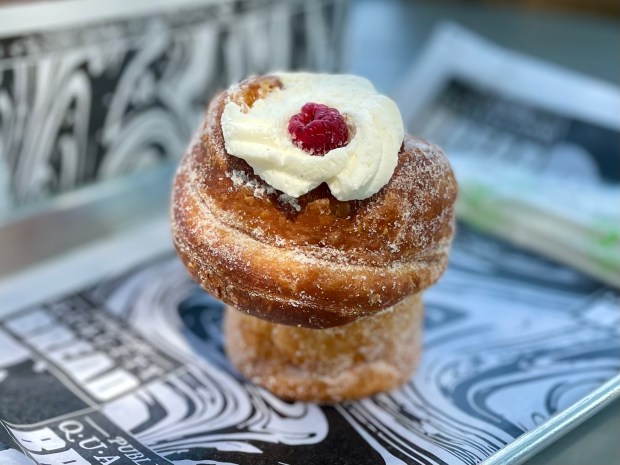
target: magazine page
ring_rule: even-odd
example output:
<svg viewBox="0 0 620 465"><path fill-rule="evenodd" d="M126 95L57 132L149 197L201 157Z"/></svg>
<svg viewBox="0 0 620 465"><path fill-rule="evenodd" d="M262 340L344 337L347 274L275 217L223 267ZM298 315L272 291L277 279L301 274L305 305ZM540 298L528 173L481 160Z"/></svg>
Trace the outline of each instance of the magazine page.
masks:
<svg viewBox="0 0 620 465"><path fill-rule="evenodd" d="M448 23L438 29L422 56L402 83L398 96L408 130L440 145L448 153L461 188L457 211L460 218L481 229L577 268L616 287L620 287L620 114L620 90L610 85L501 48L458 26Z"/></svg>
<svg viewBox="0 0 620 465"><path fill-rule="evenodd" d="M221 328L222 304L197 287L170 248L150 258L138 257L139 264L84 284L85 266L98 258L92 252L73 258L56 271L65 283L82 283L61 297L31 298L29 306L0 313L0 463L21 464L239 464L314 464L319 463L380 464L477 464L583 397L620 373L620 317L619 294L578 272L481 235L463 226L454 244L450 266L441 281L424 295L426 317L423 355L415 376L403 388L360 401L328 406L283 401L242 378L225 358ZM131 241L121 238L99 249L100 258L124 257L127 251L149 246L136 234ZM36 296L42 276L35 273L29 283L23 278L21 288Z"/></svg>

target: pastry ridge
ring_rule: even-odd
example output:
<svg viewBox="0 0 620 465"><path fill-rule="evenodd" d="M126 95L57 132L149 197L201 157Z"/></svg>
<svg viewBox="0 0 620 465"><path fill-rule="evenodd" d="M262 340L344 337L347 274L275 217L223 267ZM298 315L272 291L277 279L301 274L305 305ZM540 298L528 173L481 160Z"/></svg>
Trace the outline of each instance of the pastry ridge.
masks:
<svg viewBox="0 0 620 465"><path fill-rule="evenodd" d="M276 91L281 85L276 78L267 76L245 80L235 89L223 92L213 99L207 111L206 121L181 161L173 186L171 213L174 244L187 269L203 288L228 304L251 315L277 323L313 328L327 328L346 324L393 306L411 294L418 293L434 283L445 269L454 226L455 179L446 157L438 147L425 141L406 135L398 159L398 164L390 182L377 193L367 199L344 202L334 199L325 183L296 199L274 189L257 176L245 161L226 152L220 121L224 106L228 101L242 98L249 105L264 92Z"/></svg>
<svg viewBox="0 0 620 465"><path fill-rule="evenodd" d="M280 325L249 316L230 307L226 309L223 327L226 340L226 353L235 366L249 379L283 398L315 402L330 403L361 398L400 386L409 380L419 360L422 342L423 308L421 294L415 294L404 299L396 305L367 318L342 326L321 330L317 330Z"/></svg>

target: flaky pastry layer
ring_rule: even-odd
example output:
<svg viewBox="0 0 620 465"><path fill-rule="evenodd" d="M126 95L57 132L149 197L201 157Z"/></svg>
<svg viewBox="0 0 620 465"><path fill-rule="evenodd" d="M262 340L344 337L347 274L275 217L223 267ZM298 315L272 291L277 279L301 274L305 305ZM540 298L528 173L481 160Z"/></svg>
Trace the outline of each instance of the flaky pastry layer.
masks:
<svg viewBox="0 0 620 465"><path fill-rule="evenodd" d="M347 325L320 330L295 327L273 323L250 316L229 307L226 311L224 327L227 354L230 360L245 377L285 399L327 403L355 400L398 387L409 380L419 360L422 337L423 306L420 293L406 298L394 307Z"/></svg>
<svg viewBox="0 0 620 465"><path fill-rule="evenodd" d="M392 306L411 294L418 293L436 281L445 269L454 225L455 180L446 157L438 147L410 136L405 136L397 168L389 183L369 199L342 202L334 198L325 184L298 198L292 198L274 189L259 178L245 161L226 153L220 122L225 103L230 99L251 106L256 99L282 86L275 78L263 77L243 81L236 90L219 94L210 104L203 127L181 162L174 183L172 203L172 226L175 245L188 270L203 288L228 304L255 316L274 322L311 328L326 328L346 324Z"/></svg>

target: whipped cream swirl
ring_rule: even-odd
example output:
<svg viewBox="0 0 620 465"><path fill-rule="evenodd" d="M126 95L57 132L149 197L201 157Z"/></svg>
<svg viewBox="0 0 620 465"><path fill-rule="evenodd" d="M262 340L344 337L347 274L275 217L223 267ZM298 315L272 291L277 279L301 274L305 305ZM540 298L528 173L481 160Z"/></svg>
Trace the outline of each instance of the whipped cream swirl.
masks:
<svg viewBox="0 0 620 465"><path fill-rule="evenodd" d="M266 183L292 197L298 197L308 192L323 182L327 183L333 196L342 201L364 199L373 195L389 182L398 161L398 154L404 135L402 118L396 104L388 98L378 93L368 80L356 76L301 73L274 73L283 83L283 89L275 89L263 98L256 100L246 113L240 106L230 100L226 103L221 120L226 150L232 155L244 159ZM288 121L308 102L323 104L336 109L343 115L349 127L350 141L346 146L331 150L322 156L313 156L294 145L288 131Z"/></svg>

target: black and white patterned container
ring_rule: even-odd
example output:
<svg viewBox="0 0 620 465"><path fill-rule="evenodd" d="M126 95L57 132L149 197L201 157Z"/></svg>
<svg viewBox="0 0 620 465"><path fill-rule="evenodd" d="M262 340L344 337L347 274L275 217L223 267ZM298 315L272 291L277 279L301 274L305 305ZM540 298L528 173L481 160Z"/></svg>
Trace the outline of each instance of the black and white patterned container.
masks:
<svg viewBox="0 0 620 465"><path fill-rule="evenodd" d="M181 155L200 119L206 103L213 93L248 75L278 69L337 70L340 62L341 42L346 0L318 0L310 2L299 0L195 0L133 1L62 0L0 7L0 213L86 184L144 168Z"/></svg>

